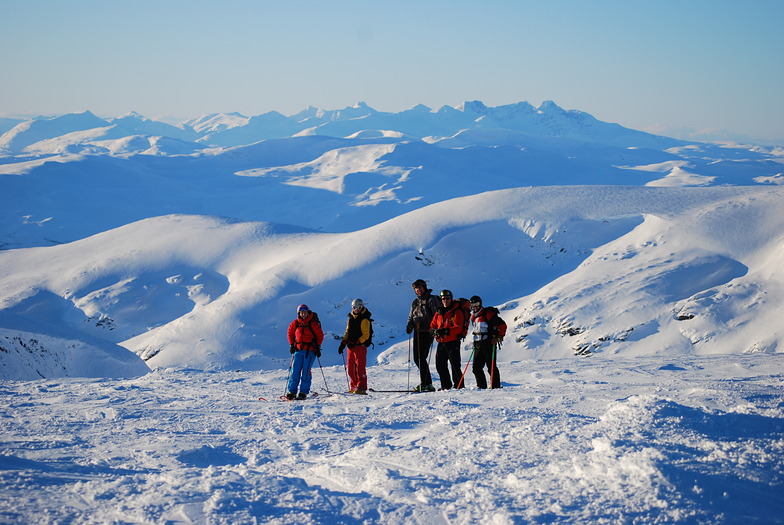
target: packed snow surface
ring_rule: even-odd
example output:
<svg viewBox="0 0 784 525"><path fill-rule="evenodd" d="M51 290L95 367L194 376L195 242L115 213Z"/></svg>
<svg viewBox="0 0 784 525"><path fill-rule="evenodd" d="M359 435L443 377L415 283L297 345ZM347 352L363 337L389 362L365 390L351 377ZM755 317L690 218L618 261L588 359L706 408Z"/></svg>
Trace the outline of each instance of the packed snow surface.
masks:
<svg viewBox="0 0 784 525"><path fill-rule="evenodd" d="M467 523L784 523L784 394L784 356L777 354L530 360L515 348L503 348L500 358L502 390L476 390L469 369L466 389L428 393L324 394L347 389L342 365L314 369L314 385L322 394L308 401L280 402L286 379L286 361L274 370L254 372L215 372L160 370L132 380L71 379L0 383L4 395L0 463L0 520L4 523L254 523L307 524L346 523L414 524ZM387 364L369 368L370 386L380 391L407 387L406 344L399 344Z"/></svg>

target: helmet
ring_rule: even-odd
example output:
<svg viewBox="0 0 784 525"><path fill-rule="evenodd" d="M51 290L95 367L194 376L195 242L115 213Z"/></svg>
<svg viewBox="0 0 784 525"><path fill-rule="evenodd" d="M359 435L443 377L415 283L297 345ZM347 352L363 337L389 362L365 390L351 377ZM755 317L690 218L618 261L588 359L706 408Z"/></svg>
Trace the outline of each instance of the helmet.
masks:
<svg viewBox="0 0 784 525"><path fill-rule="evenodd" d="M306 304L302 304L297 307L297 313L304 311L309 311L309 309L307 305Z"/></svg>
<svg viewBox="0 0 784 525"><path fill-rule="evenodd" d="M471 297L469 301L471 303L479 303L480 305L482 304L482 300L480 296L475 295Z"/></svg>
<svg viewBox="0 0 784 525"><path fill-rule="evenodd" d="M412 283L412 287L415 288L421 287L423 288L427 288L426 282L422 279L418 279Z"/></svg>
<svg viewBox="0 0 784 525"><path fill-rule="evenodd" d="M364 301L363 303L362 299L357 298L352 301L351 305L352 309L361 309L364 305Z"/></svg>
<svg viewBox="0 0 784 525"><path fill-rule="evenodd" d="M443 297L447 297L452 298L452 293L450 290L446 289L445 289L441 291L440 295L443 299Z"/></svg>

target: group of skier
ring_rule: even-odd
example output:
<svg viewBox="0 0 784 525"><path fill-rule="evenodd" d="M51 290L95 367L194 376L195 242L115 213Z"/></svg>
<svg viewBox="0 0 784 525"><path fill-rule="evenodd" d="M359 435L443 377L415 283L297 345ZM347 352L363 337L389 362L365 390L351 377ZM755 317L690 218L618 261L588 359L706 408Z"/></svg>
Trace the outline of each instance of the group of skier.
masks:
<svg viewBox="0 0 784 525"><path fill-rule="evenodd" d="M473 340L473 371L478 389L488 388L488 381L483 369L487 368L490 378L490 388L500 388L500 376L496 361L497 353L506 332L506 324L500 317L496 308L483 306L481 297L475 295L468 300L463 299L455 300L450 290L442 290L439 297L434 296L424 280L418 278L412 285L416 295L409 313L406 329L413 343L413 361L419 370L420 382L413 390L417 392L434 392L428 358L433 341L437 342L435 361L441 384L440 390L465 387L464 373L461 369L460 345L471 327ZM320 358L324 334L317 314L303 304L297 308L297 318L289 325L287 334L292 356L285 398L290 400L307 398L311 388L313 362ZM371 315L360 298L352 302L344 335L338 349L339 355L346 351L345 362L350 394L367 394L367 375L366 371L367 351L372 342L373 331Z"/></svg>

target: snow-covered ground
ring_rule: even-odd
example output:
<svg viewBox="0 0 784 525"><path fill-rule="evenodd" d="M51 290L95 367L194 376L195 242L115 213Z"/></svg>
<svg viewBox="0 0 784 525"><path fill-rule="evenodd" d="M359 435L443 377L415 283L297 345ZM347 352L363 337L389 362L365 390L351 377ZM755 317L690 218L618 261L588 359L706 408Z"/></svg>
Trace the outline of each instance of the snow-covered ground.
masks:
<svg viewBox="0 0 784 525"><path fill-rule="evenodd" d="M466 389L428 394L378 393L362 396L341 394L299 402L279 402L286 378L286 361L278 369L256 372L207 372L191 370L160 370L135 379L66 379L3 383L2 434L0 441L0 521L4 523L276 523L285 524L370 523L388 524L491 523L784 523L784 355L610 357L527 360L515 349L503 349L500 366L504 389L477 391L469 369ZM405 342L390 352L388 364L369 368L370 386L378 390L406 388L409 380ZM315 368L314 386L321 392L346 390L343 366Z"/></svg>
<svg viewBox="0 0 784 525"><path fill-rule="evenodd" d="M18 123L0 137L0 392L0 523L784 523L784 371L784 188L784 150L772 147L688 143L626 129L550 103L492 108L470 102L434 111L421 106L396 114L379 113L363 104L335 112L309 108L298 115L208 115L174 127L132 114L106 121L87 112ZM363 297L376 322L369 385L379 391L415 387L404 329L415 278L498 307L510 328L500 356L503 390L347 395L343 363L336 350L352 298ZM319 313L327 336L313 385L325 395L299 403L279 402L290 359L284 331L301 302Z"/></svg>

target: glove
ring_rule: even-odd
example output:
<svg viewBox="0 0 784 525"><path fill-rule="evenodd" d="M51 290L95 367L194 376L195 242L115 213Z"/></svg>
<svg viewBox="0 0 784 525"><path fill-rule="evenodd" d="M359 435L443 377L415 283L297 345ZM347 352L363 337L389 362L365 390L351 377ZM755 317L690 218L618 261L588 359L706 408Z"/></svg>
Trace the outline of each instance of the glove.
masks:
<svg viewBox="0 0 784 525"><path fill-rule="evenodd" d="M293 354L295 353L297 349L295 344L291 344L290 347L290 353Z"/></svg>
<svg viewBox="0 0 784 525"><path fill-rule="evenodd" d="M433 330L433 333L436 337L443 336L447 335L449 333L449 329L445 328L438 328Z"/></svg>
<svg viewBox="0 0 784 525"><path fill-rule="evenodd" d="M315 351L316 357L319 358L321 357L321 347L317 345L316 344Z"/></svg>
<svg viewBox="0 0 784 525"><path fill-rule="evenodd" d="M413 332L414 328L414 324L411 322L409 322L406 327L406 332L407 334L411 334Z"/></svg>
<svg viewBox="0 0 784 525"><path fill-rule="evenodd" d="M339 354L343 354L343 352L345 348L347 345L345 340L341 342L339 346L338 351Z"/></svg>

